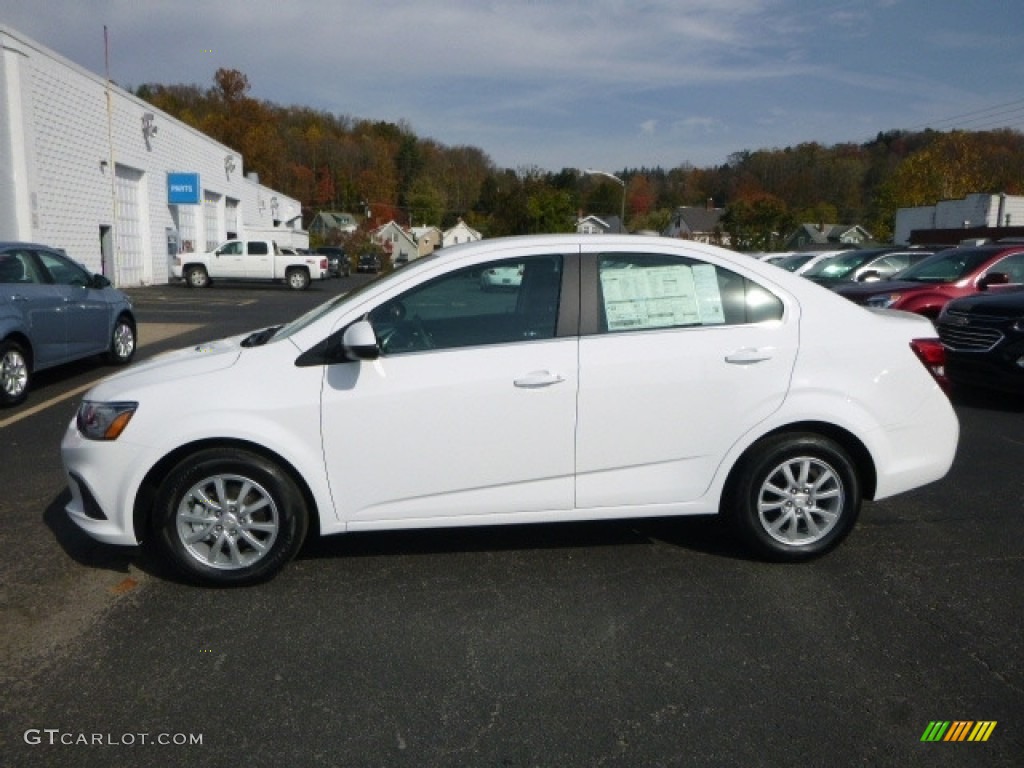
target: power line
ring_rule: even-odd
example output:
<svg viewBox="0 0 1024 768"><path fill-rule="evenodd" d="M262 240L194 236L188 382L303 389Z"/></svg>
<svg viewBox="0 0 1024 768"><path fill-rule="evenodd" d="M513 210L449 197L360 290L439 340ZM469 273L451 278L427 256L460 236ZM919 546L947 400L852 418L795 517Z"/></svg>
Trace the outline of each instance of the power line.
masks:
<svg viewBox="0 0 1024 768"><path fill-rule="evenodd" d="M1024 98L975 110L913 126L907 129L912 131L930 128L940 130L944 127L950 128L960 125L967 125L979 122L989 121L1000 116L1008 114L1014 115L1019 112L1024 112ZM982 127L992 127L998 125L1004 125L1007 121L1000 119L993 122L988 122Z"/></svg>

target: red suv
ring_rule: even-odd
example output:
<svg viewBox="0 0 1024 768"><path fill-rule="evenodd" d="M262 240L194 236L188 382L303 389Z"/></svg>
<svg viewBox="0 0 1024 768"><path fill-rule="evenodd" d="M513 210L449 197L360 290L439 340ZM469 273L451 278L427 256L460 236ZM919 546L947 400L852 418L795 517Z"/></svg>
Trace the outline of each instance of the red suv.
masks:
<svg viewBox="0 0 1024 768"><path fill-rule="evenodd" d="M949 300L988 290L1016 289L1024 286L1024 244L998 244L954 248L941 251L899 272L889 280L865 284L855 284L835 289L837 293L854 302L871 307L899 309L936 318Z"/></svg>

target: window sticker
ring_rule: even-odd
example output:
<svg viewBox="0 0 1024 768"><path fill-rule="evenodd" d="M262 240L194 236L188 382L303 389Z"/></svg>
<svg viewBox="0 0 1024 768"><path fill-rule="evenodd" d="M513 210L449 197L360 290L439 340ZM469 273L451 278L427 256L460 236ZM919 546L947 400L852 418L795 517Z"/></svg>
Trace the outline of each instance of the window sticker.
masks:
<svg viewBox="0 0 1024 768"><path fill-rule="evenodd" d="M608 331L645 329L717 323L724 323L723 309L714 266L710 265L672 265L644 268L631 267L603 269L600 274Z"/></svg>

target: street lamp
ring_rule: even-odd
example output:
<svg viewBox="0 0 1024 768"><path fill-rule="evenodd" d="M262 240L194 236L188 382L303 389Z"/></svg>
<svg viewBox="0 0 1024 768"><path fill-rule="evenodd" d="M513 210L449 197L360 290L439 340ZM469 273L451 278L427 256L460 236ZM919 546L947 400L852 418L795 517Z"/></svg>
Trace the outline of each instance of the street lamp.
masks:
<svg viewBox="0 0 1024 768"><path fill-rule="evenodd" d="M620 222L620 232L625 231L625 212L626 190L626 184L624 180L610 173L598 170L590 169L585 169L584 173L588 175L593 175L602 176L612 180L621 185L622 189L622 196Z"/></svg>

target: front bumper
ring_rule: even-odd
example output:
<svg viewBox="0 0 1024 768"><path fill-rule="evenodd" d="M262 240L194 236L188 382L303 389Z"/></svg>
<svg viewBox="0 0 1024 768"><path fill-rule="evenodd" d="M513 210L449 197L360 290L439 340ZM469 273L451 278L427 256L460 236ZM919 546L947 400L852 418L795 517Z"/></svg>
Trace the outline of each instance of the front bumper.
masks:
<svg viewBox="0 0 1024 768"><path fill-rule="evenodd" d="M122 439L108 442L88 440L81 436L72 419L61 445L61 452L71 497L64 509L72 521L92 538L107 544L133 546L140 543L133 526L133 502L138 485L130 474L119 468L136 466L140 447Z"/></svg>

